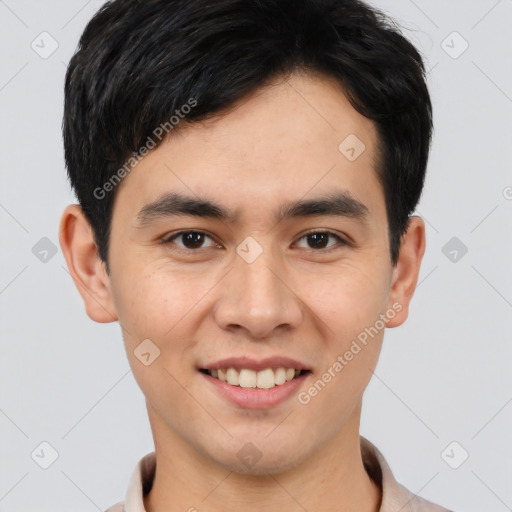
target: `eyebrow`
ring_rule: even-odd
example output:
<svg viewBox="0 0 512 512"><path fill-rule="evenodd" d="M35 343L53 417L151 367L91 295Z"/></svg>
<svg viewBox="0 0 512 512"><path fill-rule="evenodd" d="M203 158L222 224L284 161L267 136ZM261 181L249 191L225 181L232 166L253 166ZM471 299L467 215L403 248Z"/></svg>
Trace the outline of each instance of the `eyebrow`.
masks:
<svg viewBox="0 0 512 512"><path fill-rule="evenodd" d="M185 195L178 193L170 192L164 194L156 200L144 206L137 214L137 228L143 228L155 221L172 217L183 216L189 216L214 219L233 223L237 218L237 213L219 204L212 200ZM274 216L274 221L279 222L291 218L321 216L336 216L345 217L364 222L368 222L369 210L367 206L355 198L347 191L339 191L310 199L285 203L277 210Z"/></svg>

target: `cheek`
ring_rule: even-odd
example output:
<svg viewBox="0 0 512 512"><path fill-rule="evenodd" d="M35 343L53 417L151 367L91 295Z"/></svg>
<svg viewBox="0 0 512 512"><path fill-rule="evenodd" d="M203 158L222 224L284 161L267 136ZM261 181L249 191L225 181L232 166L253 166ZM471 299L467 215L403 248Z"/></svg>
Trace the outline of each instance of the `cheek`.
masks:
<svg viewBox="0 0 512 512"><path fill-rule="evenodd" d="M183 381L183 366L184 355L193 345L190 341L193 337L191 322L193 308L200 298L200 290L190 285L176 273L158 271L147 265L144 270L132 271L127 278L116 281L115 292L115 300L120 323L123 328L123 336L126 352L135 378L146 395L156 400L167 393L180 395L180 387L168 374L174 375L179 381ZM144 362L144 355L148 353L150 354Z"/></svg>
<svg viewBox="0 0 512 512"><path fill-rule="evenodd" d="M135 358L134 352L143 340L149 339L157 346L160 352L152 366L162 367L184 379L190 377L185 375L198 341L198 331L212 307L208 295L219 280L219 275L191 275L161 264L147 264L132 269L127 278L116 282L115 291L116 306L120 322L123 327L123 336L125 345L132 367L139 368L140 364Z"/></svg>
<svg viewBox="0 0 512 512"><path fill-rule="evenodd" d="M173 272L164 272L149 265L139 268L133 267L124 271L122 277L114 279L112 290L114 300L120 321L134 342L138 339L153 338L157 340L163 340L164 336L179 322L199 299L197 287L189 285L187 280L182 279L179 273Z"/></svg>
<svg viewBox="0 0 512 512"><path fill-rule="evenodd" d="M321 381L317 387L321 390L324 380L328 381L326 393L322 393L323 399L338 404L335 408L337 412L350 409L356 402L354 397L360 396L367 385L377 362L381 347L385 325L379 316L387 310L388 289L387 282L389 270L377 260L370 264L362 262L346 264L339 268L326 279L322 279L309 283L308 303L327 328L325 332L326 336L324 345L325 355L322 359L325 366L317 377Z"/></svg>
<svg viewBox="0 0 512 512"><path fill-rule="evenodd" d="M344 338L348 335L353 335L354 331L366 327L369 322L373 323L386 308L388 296L387 273L386 269L381 269L376 265L372 267L364 264L345 263L327 276L309 281L306 288L309 305L334 332Z"/></svg>

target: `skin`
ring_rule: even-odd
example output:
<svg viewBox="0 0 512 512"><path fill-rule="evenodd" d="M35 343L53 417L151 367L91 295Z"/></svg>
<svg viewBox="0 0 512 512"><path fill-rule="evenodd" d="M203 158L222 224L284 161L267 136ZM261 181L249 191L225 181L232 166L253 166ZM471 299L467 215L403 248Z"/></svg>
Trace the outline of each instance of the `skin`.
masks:
<svg viewBox="0 0 512 512"><path fill-rule="evenodd" d="M349 347L358 334L398 303L402 308L385 324L389 329L405 322L425 249L425 227L422 218L411 216L395 268L390 261L384 193L375 173L377 134L373 123L355 111L334 81L321 75L295 74L243 99L223 115L203 123L186 126L144 157L119 186L114 205L109 257L111 275L98 256L91 229L78 205L69 205L63 213L60 228L61 247L88 314L96 322L119 321L133 374L145 396L158 459L153 489L144 499L147 512L184 511L194 507L202 511L337 511L377 512L382 492L368 476L362 463L359 436L362 396L376 366L385 328L381 330L306 406L295 395L273 408L252 410L234 405L219 395L196 369L224 357L248 355L257 359L280 354L306 363L312 371L300 391L307 390ZM215 200L240 214L234 223L188 216L161 219L143 229L135 227L137 212L165 191L177 191ZM343 189L369 207L367 224L339 216L296 218L274 223L271 215L284 202L321 195L334 189ZM189 229L208 232L200 249L187 249L181 236L166 245L159 242L177 231ZM303 235L307 231L328 229L354 241L352 246L341 244L335 237L328 238L322 251ZM367 148L355 161L350 161L337 148L348 134L356 134ZM251 235L264 250L251 265L235 253L238 245ZM146 367L133 353L143 339L150 339L160 350L160 356ZM249 470L236 455L250 441L261 451L261 459Z"/></svg>

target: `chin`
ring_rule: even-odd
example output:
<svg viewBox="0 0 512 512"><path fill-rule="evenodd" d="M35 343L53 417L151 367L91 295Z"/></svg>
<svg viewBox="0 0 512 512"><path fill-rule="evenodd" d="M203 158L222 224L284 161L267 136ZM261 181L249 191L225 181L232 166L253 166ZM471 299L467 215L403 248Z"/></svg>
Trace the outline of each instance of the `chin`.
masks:
<svg viewBox="0 0 512 512"><path fill-rule="evenodd" d="M301 453L298 452L298 447L303 448L302 443L299 442L297 448L290 446L286 449L280 441L276 447L274 443L269 443L268 440L260 443L250 441L243 443L235 443L241 448L237 448L235 452L230 451L222 453L210 454L210 458L217 464L225 469L239 474L246 475L262 476L278 474L293 469L301 463Z"/></svg>
<svg viewBox="0 0 512 512"><path fill-rule="evenodd" d="M287 460L280 457L272 457L271 459L263 457L253 465L246 465L236 458L236 459L229 461L218 461L219 465L230 471L241 475L256 476L261 476L276 475L290 470L299 465L299 461L295 460Z"/></svg>

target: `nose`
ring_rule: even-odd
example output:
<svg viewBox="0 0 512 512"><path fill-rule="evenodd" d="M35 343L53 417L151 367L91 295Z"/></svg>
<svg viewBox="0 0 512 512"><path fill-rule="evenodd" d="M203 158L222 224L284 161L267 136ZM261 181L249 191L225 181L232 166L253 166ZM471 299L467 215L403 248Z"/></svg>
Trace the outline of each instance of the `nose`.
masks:
<svg viewBox="0 0 512 512"><path fill-rule="evenodd" d="M248 263L241 258L236 258L233 269L226 276L222 284L222 293L214 308L214 317L216 322L222 329L234 332L240 331L252 338L268 338L276 335L274 331L296 328L301 323L303 316L303 309L301 301L297 295L290 275L271 258L270 251L264 251L253 263Z"/></svg>

